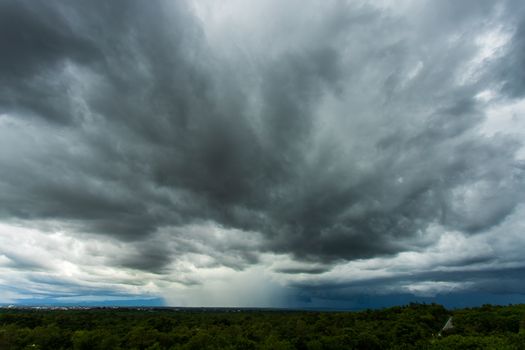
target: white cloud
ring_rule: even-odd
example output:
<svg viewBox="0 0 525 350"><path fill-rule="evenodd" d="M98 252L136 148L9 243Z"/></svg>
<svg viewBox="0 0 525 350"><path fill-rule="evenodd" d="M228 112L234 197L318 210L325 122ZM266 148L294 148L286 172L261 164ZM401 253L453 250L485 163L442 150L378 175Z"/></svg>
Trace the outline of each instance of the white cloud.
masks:
<svg viewBox="0 0 525 350"><path fill-rule="evenodd" d="M525 99L512 100L498 99L489 104L485 110L486 118L480 129L481 133L486 136L503 135L509 135L521 140L525 139ZM525 160L525 147L522 147L517 156L520 160ZM488 92L489 96L493 93Z"/></svg>

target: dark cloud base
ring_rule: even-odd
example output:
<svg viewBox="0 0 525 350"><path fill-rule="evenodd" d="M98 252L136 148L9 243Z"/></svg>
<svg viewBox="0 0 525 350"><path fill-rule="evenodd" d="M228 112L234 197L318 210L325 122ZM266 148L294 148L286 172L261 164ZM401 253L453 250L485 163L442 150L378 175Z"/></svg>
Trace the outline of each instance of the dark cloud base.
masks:
<svg viewBox="0 0 525 350"><path fill-rule="evenodd" d="M485 304L499 305L520 304L525 303L525 296L522 294L494 294L478 292L476 293L451 293L441 294L431 297L427 297L419 296L408 293L394 293L386 295L377 295L371 294L353 295L351 299L347 300L343 299L331 300L302 297L290 298L288 302L295 307L303 309L324 310L355 310L376 309L401 305L406 305L412 303L424 303L429 304L434 303L442 305L450 309L458 308L475 307Z"/></svg>

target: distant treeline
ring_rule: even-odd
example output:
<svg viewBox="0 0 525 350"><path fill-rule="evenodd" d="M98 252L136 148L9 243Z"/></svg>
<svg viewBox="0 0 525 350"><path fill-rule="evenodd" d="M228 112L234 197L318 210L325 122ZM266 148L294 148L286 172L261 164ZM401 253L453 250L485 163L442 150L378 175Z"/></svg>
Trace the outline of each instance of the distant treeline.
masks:
<svg viewBox="0 0 525 350"><path fill-rule="evenodd" d="M0 314L0 350L18 349L96 349L273 349L302 349L306 350L329 349L525 349L525 305L495 306L486 305L482 307L449 311L440 305L432 304L411 304L406 306L356 312L254 311L227 312L223 311L195 311L112 309L62 310L1 309ZM453 327L440 333L444 325L451 316Z"/></svg>

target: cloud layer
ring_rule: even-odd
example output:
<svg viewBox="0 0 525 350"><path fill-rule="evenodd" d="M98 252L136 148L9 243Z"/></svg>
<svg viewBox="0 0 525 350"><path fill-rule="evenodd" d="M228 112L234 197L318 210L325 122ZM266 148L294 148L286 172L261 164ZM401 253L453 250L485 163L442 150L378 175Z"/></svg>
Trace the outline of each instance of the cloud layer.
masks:
<svg viewBox="0 0 525 350"><path fill-rule="evenodd" d="M79 295L89 294L84 287L127 293L164 295L182 290L208 290L197 300L187 296L169 303L222 302L210 294L228 294L212 280L249 281L258 270L263 276L258 284L273 286L261 303L271 305L276 295L314 293L329 298L333 286L339 299L380 289L426 295L455 289L523 294L524 290L514 277L525 266L522 257L508 253L525 244L520 238L524 192L523 111L523 7L519 1L453 2L299 2L259 1L253 4L233 0L224 2L159 2L153 6L139 1L88 2L42 1L3 1L0 5L0 37L5 53L0 56L0 178L1 268L11 275L2 282L35 293L34 276L50 278L49 283L38 281L52 296L71 263L70 280ZM38 256L25 256L19 242L33 246L44 255L54 253L58 266L44 265ZM497 275L509 275L509 281L497 287L492 283ZM67 242L80 246L77 256L72 256Z"/></svg>

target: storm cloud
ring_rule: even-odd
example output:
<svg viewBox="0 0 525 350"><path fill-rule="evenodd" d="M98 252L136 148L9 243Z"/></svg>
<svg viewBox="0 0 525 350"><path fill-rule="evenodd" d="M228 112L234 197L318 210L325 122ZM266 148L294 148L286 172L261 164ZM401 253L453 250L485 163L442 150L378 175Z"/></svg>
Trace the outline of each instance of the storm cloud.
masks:
<svg viewBox="0 0 525 350"><path fill-rule="evenodd" d="M73 239L81 250L75 257L60 248L64 261L77 266L88 260L86 269L75 281L80 296L89 288L112 290L103 269L122 272L118 293L144 293L137 285L156 284L146 291L159 294L167 285L200 286L208 280L198 272L214 269L244 277L254 269L265 269L274 283L306 293L313 288L358 288L351 295L383 286L394 292L420 292L452 285L463 278L465 289L501 292L487 286L507 268L510 282L525 264L518 255L503 264L501 257L512 245L502 243L499 251L476 251L463 259L460 252L421 267L409 264L409 279L397 264L408 253L423 258L437 249L443 238L453 236L469 242L488 242L497 235L517 235L524 228L515 214L525 198L523 143L524 46L525 10L519 1L348 2L258 1L248 4L241 1L213 2L160 1L153 4L139 1L5 1L0 6L0 224L34 231L34 246L60 235L55 244ZM23 272L55 271L20 253L5 228L0 263L19 282ZM344 269L378 260L389 266L384 276L344 279ZM508 293L525 293L521 283L508 282ZM45 284L32 275L23 280L27 286ZM466 266L478 266L476 272L461 272ZM515 231L503 234L500 230L505 224ZM143 275L133 280L130 270Z"/></svg>

